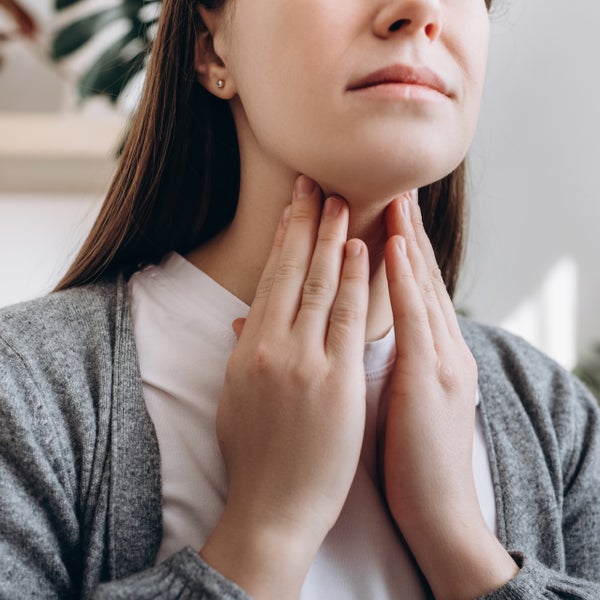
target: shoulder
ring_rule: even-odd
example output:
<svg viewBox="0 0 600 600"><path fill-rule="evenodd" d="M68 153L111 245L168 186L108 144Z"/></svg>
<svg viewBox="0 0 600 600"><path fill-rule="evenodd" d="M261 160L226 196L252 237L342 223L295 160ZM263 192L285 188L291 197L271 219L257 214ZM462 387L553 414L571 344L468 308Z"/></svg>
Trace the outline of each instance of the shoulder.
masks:
<svg viewBox="0 0 600 600"><path fill-rule="evenodd" d="M98 419L109 410L115 348L119 335L119 321L126 312L126 286L120 277L51 294L46 297L0 309L0 416L4 423L10 423L8 431L20 436L22 441L29 439L32 445L41 441L60 448L60 454L80 452L83 443L97 432Z"/></svg>
<svg viewBox="0 0 600 600"><path fill-rule="evenodd" d="M44 297L0 309L0 338L3 342L25 358L32 355L35 350L59 349L57 345L78 343L100 330L111 329L111 317L114 313L120 300L119 296L123 294L123 285L119 279L111 279L85 286L52 293Z"/></svg>
<svg viewBox="0 0 600 600"><path fill-rule="evenodd" d="M531 449L533 439L546 457L547 461L561 463L567 477L568 472L577 468L576 457L583 447L593 448L597 455L600 437L600 412L597 401L582 383L571 373L543 353L521 338L496 327L486 326L461 317L460 322L463 335L476 360L483 408L488 418L490 429L496 438L502 437L515 449Z"/></svg>
<svg viewBox="0 0 600 600"><path fill-rule="evenodd" d="M579 380L555 361L523 339L500 328L481 324L465 318L460 318L460 324L463 335L477 362L479 370L480 382L502 388L507 386L517 391L528 391L540 400L542 396L550 403L553 398L559 397L566 388L591 399L591 395Z"/></svg>
<svg viewBox="0 0 600 600"><path fill-rule="evenodd" d="M49 391L53 387L72 387L86 379L91 383L89 374L107 370L101 366L111 360L122 316L126 311L126 285L120 276L88 285L53 293L41 298L1 309L0 314L0 381L6 382L9 377L26 374L42 391Z"/></svg>
<svg viewBox="0 0 600 600"><path fill-rule="evenodd" d="M461 317L459 321L464 338L478 362L479 367L485 370L491 369L508 374L512 373L516 376L531 376L548 375L553 372L563 370L557 363L520 337L510 333L498 327L486 325Z"/></svg>

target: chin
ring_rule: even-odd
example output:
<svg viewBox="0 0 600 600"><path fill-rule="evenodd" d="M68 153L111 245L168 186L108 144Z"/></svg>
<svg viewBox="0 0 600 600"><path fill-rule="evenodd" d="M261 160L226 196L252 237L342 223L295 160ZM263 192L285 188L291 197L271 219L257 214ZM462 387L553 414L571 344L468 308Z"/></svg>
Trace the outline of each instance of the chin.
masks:
<svg viewBox="0 0 600 600"><path fill-rule="evenodd" d="M314 169L302 171L317 181L326 195L336 194L343 197L352 204L371 204L375 201L387 204L394 198L407 191L425 186L441 179L456 169L464 158L465 154L450 158L446 155L442 157L423 156L416 153L407 158L406 153L394 160L390 160L390 155L375 156L365 153L359 160L322 163Z"/></svg>

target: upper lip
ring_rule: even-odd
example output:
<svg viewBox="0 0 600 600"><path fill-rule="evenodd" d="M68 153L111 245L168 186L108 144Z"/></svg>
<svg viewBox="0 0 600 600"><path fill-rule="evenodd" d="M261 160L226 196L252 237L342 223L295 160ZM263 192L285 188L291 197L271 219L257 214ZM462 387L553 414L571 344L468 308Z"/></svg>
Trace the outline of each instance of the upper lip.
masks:
<svg viewBox="0 0 600 600"><path fill-rule="evenodd" d="M450 96L450 92L446 84L442 78L429 68L424 66L412 66L401 64L395 64L390 66L380 69L350 84L347 89L350 91L382 84L394 84L392 83L419 85L429 87L447 96Z"/></svg>

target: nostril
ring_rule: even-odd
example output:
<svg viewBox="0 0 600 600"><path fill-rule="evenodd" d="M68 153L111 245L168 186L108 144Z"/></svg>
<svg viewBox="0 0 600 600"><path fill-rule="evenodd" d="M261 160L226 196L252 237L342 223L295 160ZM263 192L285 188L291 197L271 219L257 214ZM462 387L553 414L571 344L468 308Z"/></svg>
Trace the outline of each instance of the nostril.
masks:
<svg viewBox="0 0 600 600"><path fill-rule="evenodd" d="M426 35L430 38L434 37L436 34L437 29L435 25L434 24L430 24L426 26L425 31Z"/></svg>
<svg viewBox="0 0 600 600"><path fill-rule="evenodd" d="M395 32L397 31L406 25L410 23L410 19L401 19L396 21L389 27L389 31L391 32Z"/></svg>

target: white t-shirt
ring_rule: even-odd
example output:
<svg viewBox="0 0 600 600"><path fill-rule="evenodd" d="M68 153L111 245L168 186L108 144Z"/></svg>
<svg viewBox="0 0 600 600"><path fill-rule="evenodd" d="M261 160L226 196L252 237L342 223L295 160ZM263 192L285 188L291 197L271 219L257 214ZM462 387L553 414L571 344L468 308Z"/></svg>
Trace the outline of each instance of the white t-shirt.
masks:
<svg viewBox="0 0 600 600"><path fill-rule="evenodd" d="M157 266L151 266L133 275L129 284L135 333L146 405L156 429L161 457L163 509L163 536L157 563L185 546L200 549L220 518L227 495L227 475L218 446L215 429L216 410L223 384L226 365L236 341L231 325L233 320L247 315L249 307L177 253L171 253ZM367 415L364 445L356 476L338 522L329 533L310 568L300 595L301 600L328 599L369 599L425 598L425 591L413 559L395 529L379 490L376 469L376 444L378 429L382 425L378 409L386 400L387 386L395 355L393 329L384 338L366 344L365 357ZM488 458L478 408L473 458L477 490L487 525L495 532L495 505Z"/></svg>

